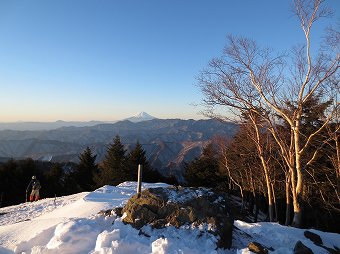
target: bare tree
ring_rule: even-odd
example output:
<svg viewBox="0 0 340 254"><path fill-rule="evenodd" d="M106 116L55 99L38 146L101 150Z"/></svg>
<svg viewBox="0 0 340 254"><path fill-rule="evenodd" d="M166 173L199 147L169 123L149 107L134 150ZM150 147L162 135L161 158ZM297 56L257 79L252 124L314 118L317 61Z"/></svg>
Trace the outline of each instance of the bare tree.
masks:
<svg viewBox="0 0 340 254"><path fill-rule="evenodd" d="M227 45L221 58L213 59L198 79L200 87L204 95L204 103L206 107L205 115L224 119L237 116L244 111L253 112L267 123L268 128L277 144L289 170L290 182L294 213L293 226L301 226L304 187L306 170L316 159L321 147L312 147L311 144L319 134L332 120L339 107L339 104L331 111L324 115L323 124L306 137L302 130L303 109L310 98L314 95L329 90L330 81L339 75L339 66L340 56L337 46L340 42L339 37L332 36L332 46L323 48L317 53L311 51L311 33L313 25L319 18L329 15L331 11L323 6L323 0L308 1L304 0L294 0L294 13L298 18L305 37L305 45L294 49L290 59L285 56L276 55L269 50L260 48L255 41L246 38L229 36ZM290 130L288 134L279 127L283 124L287 125ZM324 93L325 100L332 100L332 93ZM306 152L312 149L312 153Z"/></svg>
<svg viewBox="0 0 340 254"><path fill-rule="evenodd" d="M256 147L258 156L261 162L264 177L266 184L267 189L268 205L269 217L269 221L274 221L274 210L275 202L274 191L272 187L273 182L270 176L270 172L269 161L271 157L265 155L265 143L261 134L260 128L264 126L261 123L261 116L257 114L261 111L257 109L256 112L252 111L248 112L247 115L251 124L250 129L251 127L252 132L248 135Z"/></svg>

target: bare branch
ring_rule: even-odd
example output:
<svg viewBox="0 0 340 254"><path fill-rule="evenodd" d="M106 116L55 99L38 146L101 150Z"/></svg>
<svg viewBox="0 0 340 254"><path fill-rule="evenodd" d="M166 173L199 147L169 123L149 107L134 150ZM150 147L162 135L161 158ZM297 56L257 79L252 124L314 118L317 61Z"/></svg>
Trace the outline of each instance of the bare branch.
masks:
<svg viewBox="0 0 340 254"><path fill-rule="evenodd" d="M309 136L304 146L300 149L299 154L303 154L310 144L313 139L326 127L332 118L334 113L337 112L337 108L338 108L340 104L338 103L336 107L329 115L322 126L316 130L316 131L309 135Z"/></svg>

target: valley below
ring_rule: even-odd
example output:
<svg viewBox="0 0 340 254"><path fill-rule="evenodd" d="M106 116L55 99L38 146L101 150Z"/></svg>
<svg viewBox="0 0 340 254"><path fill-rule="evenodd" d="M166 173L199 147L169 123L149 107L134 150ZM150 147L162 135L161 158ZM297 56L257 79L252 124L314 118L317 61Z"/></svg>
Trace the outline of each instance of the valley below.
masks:
<svg viewBox="0 0 340 254"><path fill-rule="evenodd" d="M97 157L97 163L99 163L104 159L108 145L113 141L114 137L119 135L128 152L138 142L143 146L151 166L165 175L173 174L178 175L182 169L185 162L190 161L201 154L203 147L215 137L231 138L238 131L238 125L231 123L224 123L214 120L191 120L169 119L153 119L148 121L134 122L127 120L121 121L114 123L104 123L91 126L68 126L50 130L29 130L25 131L13 130L0 130L0 161L5 161L11 158L17 159L30 158L37 160L56 162L78 162L78 156L88 145Z"/></svg>

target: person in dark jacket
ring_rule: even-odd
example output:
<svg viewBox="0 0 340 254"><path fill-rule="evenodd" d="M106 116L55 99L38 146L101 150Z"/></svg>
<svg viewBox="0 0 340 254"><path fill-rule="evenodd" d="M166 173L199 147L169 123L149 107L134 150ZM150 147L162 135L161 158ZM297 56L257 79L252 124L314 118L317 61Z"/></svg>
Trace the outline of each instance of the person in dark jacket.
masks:
<svg viewBox="0 0 340 254"><path fill-rule="evenodd" d="M41 187L40 183L36 176L32 176L32 179L29 184L26 190L26 194L29 190L31 186L32 189L30 195L30 202L39 200L40 197L39 192L39 191Z"/></svg>

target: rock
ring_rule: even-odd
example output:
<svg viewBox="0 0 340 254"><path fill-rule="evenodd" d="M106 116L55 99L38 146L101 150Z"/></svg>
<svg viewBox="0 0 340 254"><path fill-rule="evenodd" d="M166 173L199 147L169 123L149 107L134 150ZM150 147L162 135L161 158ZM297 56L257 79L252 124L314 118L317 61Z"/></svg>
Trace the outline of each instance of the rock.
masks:
<svg viewBox="0 0 340 254"><path fill-rule="evenodd" d="M114 213L115 214L117 215L115 216L122 217L122 212L123 208L121 207L117 207L112 210Z"/></svg>
<svg viewBox="0 0 340 254"><path fill-rule="evenodd" d="M304 236L310 240L315 244L318 245L323 245L323 243L321 237L315 233L308 231L304 231Z"/></svg>
<svg viewBox="0 0 340 254"><path fill-rule="evenodd" d="M99 212L98 213L99 215L106 216L111 216L112 214L112 210L110 209L108 210L102 210Z"/></svg>
<svg viewBox="0 0 340 254"><path fill-rule="evenodd" d="M331 250L334 250L329 252L331 253L334 254L332 253L336 254L340 254L340 249L338 247L334 246L333 245L334 249Z"/></svg>
<svg viewBox="0 0 340 254"><path fill-rule="evenodd" d="M260 254L268 254L268 249L267 249L259 243L257 242L250 242L248 245L248 247L249 251Z"/></svg>
<svg viewBox="0 0 340 254"><path fill-rule="evenodd" d="M313 254L312 250L306 246L300 241L298 241L295 246L293 252L295 254Z"/></svg>
<svg viewBox="0 0 340 254"><path fill-rule="evenodd" d="M337 247L333 246L334 247L333 249L329 247L324 246L321 237L317 234L309 231L305 231L304 234L305 237L310 240L316 245L326 250L328 253L333 254L340 254L340 250Z"/></svg>
<svg viewBox="0 0 340 254"><path fill-rule="evenodd" d="M210 232L219 236L218 247L225 248L231 248L233 219L230 212L230 208L226 196L219 195L207 189L199 188L168 187L166 188L155 188L143 190L139 196L135 195L130 198L122 211L124 215L123 222L130 224L135 228L140 229L145 225L149 224L154 228L161 228L170 225L177 227L189 224L197 226L203 223L209 224L211 229Z"/></svg>

